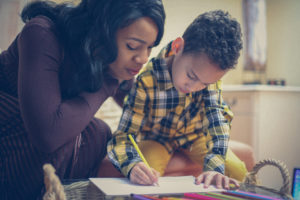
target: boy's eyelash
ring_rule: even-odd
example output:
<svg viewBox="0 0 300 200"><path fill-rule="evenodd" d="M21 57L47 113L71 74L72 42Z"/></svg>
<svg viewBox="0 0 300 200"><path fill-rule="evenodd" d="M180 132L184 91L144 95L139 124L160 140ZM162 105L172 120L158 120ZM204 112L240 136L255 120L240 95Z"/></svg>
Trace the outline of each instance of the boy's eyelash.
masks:
<svg viewBox="0 0 300 200"><path fill-rule="evenodd" d="M188 78L190 78L192 80L197 80L193 77L188 73L187 74Z"/></svg>
<svg viewBox="0 0 300 200"><path fill-rule="evenodd" d="M198 80L194 77L191 77L189 73L187 73L188 78L189 78L194 81ZM207 87L211 84L202 84L206 87Z"/></svg>

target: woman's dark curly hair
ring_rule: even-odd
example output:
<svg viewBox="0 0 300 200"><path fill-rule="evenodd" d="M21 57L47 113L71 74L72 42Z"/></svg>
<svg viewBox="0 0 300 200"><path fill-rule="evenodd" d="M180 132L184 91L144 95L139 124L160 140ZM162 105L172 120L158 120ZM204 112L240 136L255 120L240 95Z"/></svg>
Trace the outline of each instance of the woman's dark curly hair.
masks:
<svg viewBox="0 0 300 200"><path fill-rule="evenodd" d="M234 67L240 55L240 51L242 48L242 37L240 25L236 20L231 17L228 13L221 10L207 12L198 16L186 30L183 35L184 42L184 48L183 53L188 53L195 54L204 53L210 58L213 63L218 64L220 68L224 70L229 69Z"/></svg>
<svg viewBox="0 0 300 200"><path fill-rule="evenodd" d="M144 17L149 17L156 25L158 29L158 34L154 46L157 46L160 42L164 32L165 14L164 8L161 0L83 0L76 6L69 3L57 4L47 0L45 1L36 1L29 4L24 8L21 14L22 20L26 22L39 15L43 15L48 17L56 24L58 31L58 37L64 45L65 53L73 59L74 65L69 69L65 69L63 65L60 79L63 97L69 98L78 95L81 91L94 92L101 88L104 74L108 68L109 64L115 61L118 55L118 49L116 41L116 34L118 30L128 26L138 19Z"/></svg>

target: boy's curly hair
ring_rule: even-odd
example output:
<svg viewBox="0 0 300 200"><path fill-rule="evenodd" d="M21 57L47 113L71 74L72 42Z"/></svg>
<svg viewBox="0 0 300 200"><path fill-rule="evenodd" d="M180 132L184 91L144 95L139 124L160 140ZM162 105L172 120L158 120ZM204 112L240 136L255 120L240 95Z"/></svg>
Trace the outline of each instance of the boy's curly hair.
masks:
<svg viewBox="0 0 300 200"><path fill-rule="evenodd" d="M194 54L205 53L214 63L219 65L220 68L224 70L229 69L234 67L240 55L240 51L242 48L242 37L240 24L234 19L228 13L221 10L207 12L198 16L189 26L184 33L183 36L184 41L185 41L183 53L189 53Z"/></svg>

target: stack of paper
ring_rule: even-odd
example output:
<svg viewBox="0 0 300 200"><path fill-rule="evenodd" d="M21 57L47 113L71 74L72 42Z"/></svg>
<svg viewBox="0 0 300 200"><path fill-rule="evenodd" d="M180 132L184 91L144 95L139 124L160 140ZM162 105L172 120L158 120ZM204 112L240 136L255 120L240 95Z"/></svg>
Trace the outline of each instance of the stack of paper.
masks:
<svg viewBox="0 0 300 200"><path fill-rule="evenodd" d="M222 189L218 189L214 186L210 186L204 189L203 184L197 185L195 183L195 177L191 176L180 176L178 177L160 177L158 182L159 186L146 186L134 184L130 182L127 178L90 178L91 182L95 184L105 195L109 196L113 195L115 196L135 194L178 194L196 192L204 192L225 191Z"/></svg>

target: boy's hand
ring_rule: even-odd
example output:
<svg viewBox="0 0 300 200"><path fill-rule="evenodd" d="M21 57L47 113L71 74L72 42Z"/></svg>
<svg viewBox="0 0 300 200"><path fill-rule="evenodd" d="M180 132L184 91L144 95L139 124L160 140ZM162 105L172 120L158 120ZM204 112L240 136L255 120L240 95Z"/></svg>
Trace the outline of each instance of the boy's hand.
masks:
<svg viewBox="0 0 300 200"><path fill-rule="evenodd" d="M138 162L132 169L130 175L130 180L131 182L143 185L153 185L158 182L158 179L160 175L155 169L151 168L151 169L143 162Z"/></svg>
<svg viewBox="0 0 300 200"><path fill-rule="evenodd" d="M237 187L239 187L239 182L236 180L222 174L218 172L212 171L202 172L196 179L196 182L194 183L199 184L204 183L204 188L207 188L209 185L214 184L215 184L217 188L219 188L230 189L230 188L229 184L233 184Z"/></svg>

